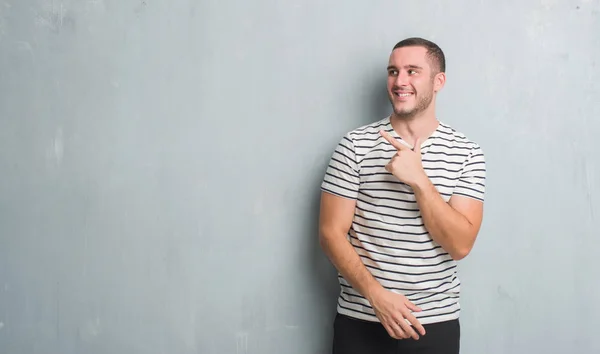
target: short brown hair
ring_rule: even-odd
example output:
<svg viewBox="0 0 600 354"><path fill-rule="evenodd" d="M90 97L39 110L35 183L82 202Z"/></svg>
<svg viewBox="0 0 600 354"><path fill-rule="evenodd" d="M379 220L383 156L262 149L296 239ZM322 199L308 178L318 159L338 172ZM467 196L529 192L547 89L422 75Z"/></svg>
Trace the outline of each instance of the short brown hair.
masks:
<svg viewBox="0 0 600 354"><path fill-rule="evenodd" d="M445 57L444 53L440 47L436 44L428 40L422 38L416 37L412 37L403 40L399 42L394 46L393 50L403 47L418 46L426 48L429 59L433 62L434 66L437 66L438 72L445 72L446 68Z"/></svg>

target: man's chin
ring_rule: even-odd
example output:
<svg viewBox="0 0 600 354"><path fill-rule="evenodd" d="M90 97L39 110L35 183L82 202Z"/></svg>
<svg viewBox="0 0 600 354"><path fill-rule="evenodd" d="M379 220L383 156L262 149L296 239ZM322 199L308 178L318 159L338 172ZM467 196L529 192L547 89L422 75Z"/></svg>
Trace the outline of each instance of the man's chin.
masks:
<svg viewBox="0 0 600 354"><path fill-rule="evenodd" d="M415 115L415 110L413 109L398 109L394 108L394 112L396 117L401 118L409 118Z"/></svg>

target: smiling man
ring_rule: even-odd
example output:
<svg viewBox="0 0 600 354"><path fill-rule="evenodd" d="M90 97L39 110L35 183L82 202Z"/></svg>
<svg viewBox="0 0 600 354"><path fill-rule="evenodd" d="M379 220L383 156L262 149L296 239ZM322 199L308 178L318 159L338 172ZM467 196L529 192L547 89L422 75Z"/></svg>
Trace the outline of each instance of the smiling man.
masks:
<svg viewBox="0 0 600 354"><path fill-rule="evenodd" d="M334 325L333 354L349 354L460 353L460 282L457 272L457 262L470 254L482 222L486 169L484 155L479 145L437 118L435 103L437 94L444 86L446 80L444 52L435 44L422 38L408 38L396 44L389 56L387 88L393 111L388 117L353 130L345 134L334 151L322 183L319 235L322 248L338 271L338 277L341 288Z"/></svg>

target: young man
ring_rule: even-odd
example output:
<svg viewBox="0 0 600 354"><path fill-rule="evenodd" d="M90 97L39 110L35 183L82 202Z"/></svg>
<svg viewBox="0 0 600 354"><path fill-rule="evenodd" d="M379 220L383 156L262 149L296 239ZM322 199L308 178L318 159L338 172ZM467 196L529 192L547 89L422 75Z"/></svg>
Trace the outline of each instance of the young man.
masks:
<svg viewBox="0 0 600 354"><path fill-rule="evenodd" d="M460 339L459 311L460 282L456 270L456 262L469 254L479 231L482 220L486 173L484 155L479 145L437 119L435 108L436 95L445 85L445 56L436 44L420 38L410 38L397 43L389 58L387 89L393 112L389 117L346 133L334 151L321 186L320 241L322 248L338 271L341 288L334 325L333 354L354 354L419 353L452 354L459 353Z"/></svg>

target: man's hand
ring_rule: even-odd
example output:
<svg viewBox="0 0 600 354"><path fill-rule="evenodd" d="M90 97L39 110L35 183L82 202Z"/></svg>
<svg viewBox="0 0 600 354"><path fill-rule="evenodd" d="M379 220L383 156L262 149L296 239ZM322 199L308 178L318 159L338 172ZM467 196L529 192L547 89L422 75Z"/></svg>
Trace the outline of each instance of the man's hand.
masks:
<svg viewBox="0 0 600 354"><path fill-rule="evenodd" d="M397 152L386 166L386 170L391 173L402 182L412 187L419 183L421 181L428 178L423 168L421 160L420 143L420 138L415 141L414 150L397 141L388 133L384 131L380 131L380 134L393 146L397 149Z"/></svg>
<svg viewBox="0 0 600 354"><path fill-rule="evenodd" d="M425 335L425 329L411 312L421 312L421 309L412 303L404 296L390 291L384 288L380 288L372 295L369 300L374 310L376 315L390 336L396 339L406 339L411 338L418 340L420 335L414 330L416 329L421 335Z"/></svg>

